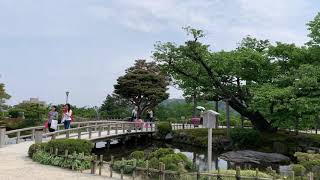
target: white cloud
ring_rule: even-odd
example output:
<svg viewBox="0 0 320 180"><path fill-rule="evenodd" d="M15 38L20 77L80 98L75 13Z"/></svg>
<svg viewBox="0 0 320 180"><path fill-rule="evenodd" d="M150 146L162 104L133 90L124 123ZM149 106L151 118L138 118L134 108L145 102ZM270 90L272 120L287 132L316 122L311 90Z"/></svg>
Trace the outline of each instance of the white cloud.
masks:
<svg viewBox="0 0 320 180"><path fill-rule="evenodd" d="M260 38L264 38L281 41L294 42L301 44L306 41L305 21L299 21L300 28L292 28L299 18L304 20L313 14L312 8L310 2L302 0L232 0L217 0L213 1L207 0L196 1L160 0L156 1L142 0L138 1L128 0L111 1L109 7L93 6L90 9L98 16L122 25L132 30L144 32L161 32L170 29L176 31L182 27L190 25L194 27L204 29L209 35L209 41L216 42L213 44L225 43L225 38L230 45L221 48L229 48L234 47L235 41L239 41L244 36L249 34Z"/></svg>

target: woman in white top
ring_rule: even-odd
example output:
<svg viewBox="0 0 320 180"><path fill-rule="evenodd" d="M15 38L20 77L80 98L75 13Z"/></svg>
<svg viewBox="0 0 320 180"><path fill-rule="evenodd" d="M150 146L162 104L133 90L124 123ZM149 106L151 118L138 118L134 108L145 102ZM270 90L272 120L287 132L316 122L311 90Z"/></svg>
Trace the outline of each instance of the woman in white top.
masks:
<svg viewBox="0 0 320 180"><path fill-rule="evenodd" d="M69 129L70 127L71 122L72 118L72 113L71 106L70 104L66 104L63 111L62 122L64 123L64 127L65 129Z"/></svg>

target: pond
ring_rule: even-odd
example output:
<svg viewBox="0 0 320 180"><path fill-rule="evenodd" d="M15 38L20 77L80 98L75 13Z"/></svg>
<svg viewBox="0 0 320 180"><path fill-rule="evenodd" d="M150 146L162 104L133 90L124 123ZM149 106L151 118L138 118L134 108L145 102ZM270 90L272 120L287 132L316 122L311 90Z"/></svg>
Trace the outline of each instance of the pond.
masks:
<svg viewBox="0 0 320 180"><path fill-rule="evenodd" d="M144 151L147 153L159 148L171 148L175 150L175 152L180 152L184 154L194 163L198 166L200 171L208 171L207 148L202 148L185 145L156 141L148 142L144 140L140 140L136 143L130 142L123 144L115 140L111 142L109 150L106 147L106 142L97 143L95 148L93 151L95 154L104 156L104 160L109 161L112 155L115 160L121 160L122 157L127 158L132 152L137 151ZM259 170L264 171L271 166L273 170L275 170L278 172L287 172L289 168L289 165L271 164L261 164L259 165L255 164L246 163L242 164L236 164L243 169L254 169L258 168ZM235 163L226 161L218 157L223 152L213 152L212 157L212 170L235 169L236 165Z"/></svg>

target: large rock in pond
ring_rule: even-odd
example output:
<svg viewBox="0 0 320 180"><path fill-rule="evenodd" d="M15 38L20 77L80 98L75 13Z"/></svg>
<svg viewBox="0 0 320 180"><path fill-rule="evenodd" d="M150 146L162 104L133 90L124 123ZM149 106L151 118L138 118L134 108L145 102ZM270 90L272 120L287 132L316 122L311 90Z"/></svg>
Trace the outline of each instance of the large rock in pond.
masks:
<svg viewBox="0 0 320 180"><path fill-rule="evenodd" d="M274 163L288 163L290 162L290 158L281 154L273 153L266 153L249 150L245 150L241 151L232 151L225 153L219 156L224 160L236 163L253 163L257 164Z"/></svg>

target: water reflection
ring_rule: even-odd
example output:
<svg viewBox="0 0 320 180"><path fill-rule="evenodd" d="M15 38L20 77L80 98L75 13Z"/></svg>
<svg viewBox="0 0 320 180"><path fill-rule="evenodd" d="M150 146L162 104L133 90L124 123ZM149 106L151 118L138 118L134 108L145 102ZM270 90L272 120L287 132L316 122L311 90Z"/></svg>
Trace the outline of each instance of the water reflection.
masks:
<svg viewBox="0 0 320 180"><path fill-rule="evenodd" d="M94 153L99 154L97 155L103 154L106 161L110 160L111 155L114 156L115 160L119 160L123 157L127 157L133 152L139 150L148 153L158 148L172 148L176 152L182 153L188 157L192 162L198 166L200 171L208 171L208 167L207 150L206 148L199 148L197 147L178 144L170 144L162 142L151 142L153 143L138 142L138 144L130 143L123 144L115 140L110 143L110 149L106 148L107 143L103 142L96 144L96 148L94 149ZM243 169L254 169L258 168L260 170L265 171L268 167L272 166L272 169L279 171L277 172L287 171L288 166L282 166L278 164L249 164L251 163L236 164L232 162L226 161L218 157L222 152L212 152L212 166L211 170L217 170L234 169L239 166Z"/></svg>

